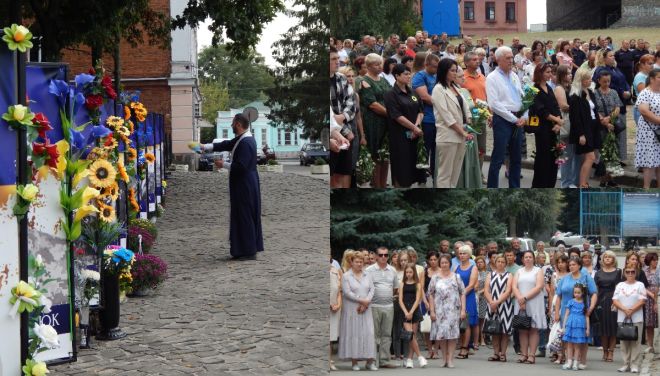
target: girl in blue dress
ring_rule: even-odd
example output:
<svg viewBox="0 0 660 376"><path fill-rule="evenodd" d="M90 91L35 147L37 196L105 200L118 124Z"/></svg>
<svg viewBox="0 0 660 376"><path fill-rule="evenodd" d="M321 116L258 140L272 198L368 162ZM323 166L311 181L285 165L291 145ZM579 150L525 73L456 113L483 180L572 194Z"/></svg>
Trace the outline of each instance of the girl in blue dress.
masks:
<svg viewBox="0 0 660 376"><path fill-rule="evenodd" d="M589 332L589 317L587 314L587 307L584 301L585 291L585 286L581 284L575 284L573 290L573 297L566 306L564 316L563 336L562 339L566 345L566 362L562 368L566 370L571 369L578 370L579 358L580 353L579 346L588 342Z"/></svg>

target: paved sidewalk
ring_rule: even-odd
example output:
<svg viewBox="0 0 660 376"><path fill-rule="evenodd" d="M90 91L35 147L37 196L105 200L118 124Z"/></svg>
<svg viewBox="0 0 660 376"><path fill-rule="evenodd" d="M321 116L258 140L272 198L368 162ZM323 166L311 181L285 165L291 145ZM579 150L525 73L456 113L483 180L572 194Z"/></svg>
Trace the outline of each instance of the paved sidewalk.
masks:
<svg viewBox="0 0 660 376"><path fill-rule="evenodd" d="M121 340L109 342L94 341L94 349L80 352L77 362L52 368L51 375L263 375L267 374L318 375L327 372L327 262L329 251L329 191L325 181L293 174L261 173L262 211L265 251L259 254L258 261L228 261L228 174L188 172L175 172L168 180L168 192L165 215L158 221L159 237L153 251L169 264L169 278L153 297L130 298L122 306L121 328L130 335Z"/></svg>

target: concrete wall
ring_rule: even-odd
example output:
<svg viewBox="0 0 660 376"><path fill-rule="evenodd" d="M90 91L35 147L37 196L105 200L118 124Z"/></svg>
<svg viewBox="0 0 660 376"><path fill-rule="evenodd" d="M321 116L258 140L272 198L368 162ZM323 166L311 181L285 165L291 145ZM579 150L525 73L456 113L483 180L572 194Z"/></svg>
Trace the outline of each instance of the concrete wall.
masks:
<svg viewBox="0 0 660 376"><path fill-rule="evenodd" d="M554 0L546 2L547 14L547 28L549 31L556 30L563 30L586 29L605 28L617 21L620 13L622 0L584 0L580 1L570 0Z"/></svg>
<svg viewBox="0 0 660 376"><path fill-rule="evenodd" d="M660 2L656 0L622 0L622 19L613 26L616 27L624 27L628 26L645 27L658 27L660 24Z"/></svg>

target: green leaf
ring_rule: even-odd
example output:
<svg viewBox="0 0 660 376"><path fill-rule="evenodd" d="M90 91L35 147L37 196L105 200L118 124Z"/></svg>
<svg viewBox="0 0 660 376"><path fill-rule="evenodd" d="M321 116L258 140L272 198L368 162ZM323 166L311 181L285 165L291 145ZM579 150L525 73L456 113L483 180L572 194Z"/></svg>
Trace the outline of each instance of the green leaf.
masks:
<svg viewBox="0 0 660 376"><path fill-rule="evenodd" d="M82 203L82 198L84 191L84 189L80 189L77 191L71 196L70 205L71 208L77 208L81 207Z"/></svg>
<svg viewBox="0 0 660 376"><path fill-rule="evenodd" d="M60 190L60 204L67 215L72 211L71 209L70 202L70 198L66 192L64 191L66 190Z"/></svg>
<svg viewBox="0 0 660 376"><path fill-rule="evenodd" d="M79 238L81 234L82 230L82 228L81 221L76 221L75 223L74 221L71 231L71 239L68 240L73 241Z"/></svg>

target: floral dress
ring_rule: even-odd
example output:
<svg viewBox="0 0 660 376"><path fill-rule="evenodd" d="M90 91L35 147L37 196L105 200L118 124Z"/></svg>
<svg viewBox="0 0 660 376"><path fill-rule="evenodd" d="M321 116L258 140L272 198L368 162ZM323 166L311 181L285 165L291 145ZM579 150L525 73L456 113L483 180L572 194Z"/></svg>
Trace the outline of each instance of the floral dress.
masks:
<svg viewBox="0 0 660 376"><path fill-rule="evenodd" d="M637 126L636 144L635 165L638 168L653 168L660 167L660 143L654 133L660 126L649 122L642 116L640 116ZM640 104L648 104L651 110L656 116L660 116L660 93L653 92L650 88L646 88L639 94L635 107L638 108Z"/></svg>
<svg viewBox="0 0 660 376"><path fill-rule="evenodd" d="M485 319L488 312L488 304L483 292L485 285L485 281L489 271L480 271L478 274L478 282L477 291L482 291L482 293L478 295L478 313L479 319Z"/></svg>
<svg viewBox="0 0 660 376"><path fill-rule="evenodd" d="M658 328L658 316L657 311L653 312L653 307L657 302L651 299L647 299L644 307L645 321L645 326L647 327ZM648 281L647 290L653 293L657 291L660 283L657 279L657 275L655 271L652 274L649 267L644 267L644 272L646 275Z"/></svg>
<svg viewBox="0 0 660 376"><path fill-rule="evenodd" d="M465 287L462 281L456 274L452 273L448 278L442 278L437 275L432 278L429 287L428 294L433 296L436 316L436 320L432 322L430 334L430 340L445 340L458 339L460 335L460 330L461 296L464 292Z"/></svg>

